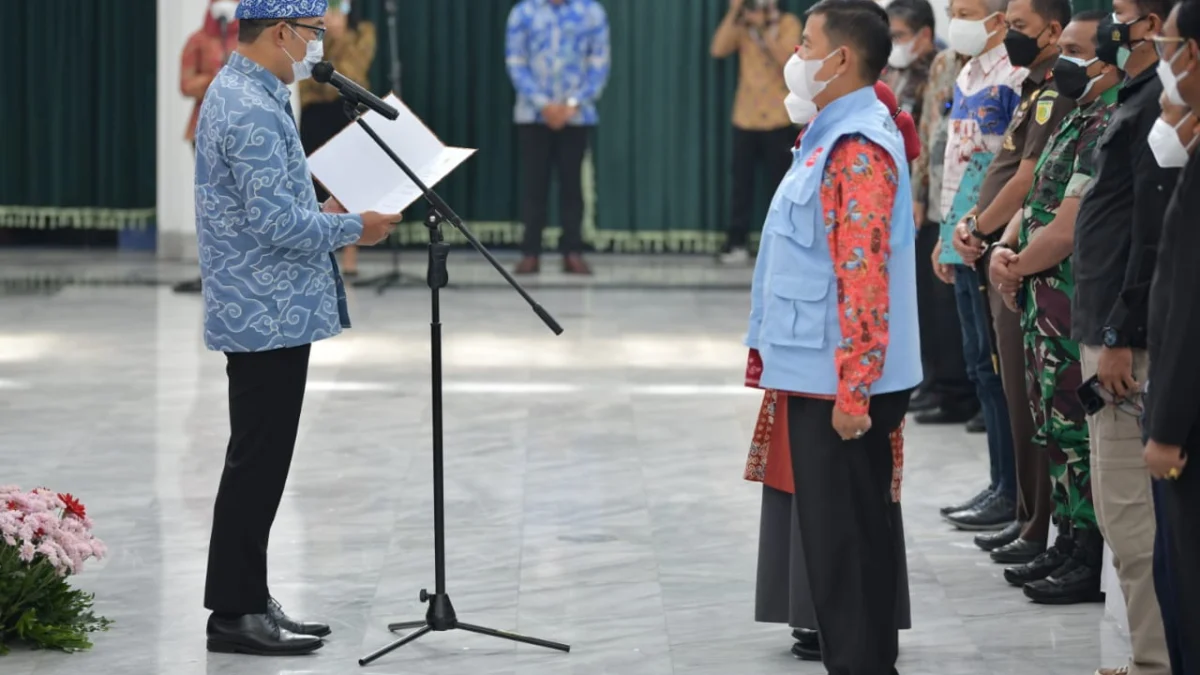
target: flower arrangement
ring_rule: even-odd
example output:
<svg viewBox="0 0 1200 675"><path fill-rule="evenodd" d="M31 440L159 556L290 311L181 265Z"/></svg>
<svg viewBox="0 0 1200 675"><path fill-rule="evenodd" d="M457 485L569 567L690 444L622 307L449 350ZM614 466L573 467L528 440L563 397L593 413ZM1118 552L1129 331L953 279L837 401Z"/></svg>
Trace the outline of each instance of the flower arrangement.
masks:
<svg viewBox="0 0 1200 675"><path fill-rule="evenodd" d="M79 573L87 559L104 557L106 550L104 544L92 535L93 524L83 504L69 494L60 494L41 488L25 493L15 486L0 486L0 655L7 652L7 642L16 638L34 647L72 652L92 647L87 633L108 629L110 621L92 612L94 596L72 588L66 581L70 575Z"/></svg>

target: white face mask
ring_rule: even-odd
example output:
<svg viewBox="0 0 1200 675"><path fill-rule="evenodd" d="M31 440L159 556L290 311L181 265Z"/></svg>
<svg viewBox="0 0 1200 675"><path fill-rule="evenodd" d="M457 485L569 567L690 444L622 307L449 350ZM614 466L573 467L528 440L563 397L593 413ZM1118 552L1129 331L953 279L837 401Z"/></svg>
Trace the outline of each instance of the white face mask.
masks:
<svg viewBox="0 0 1200 675"><path fill-rule="evenodd" d="M1188 75L1190 71L1186 71L1178 76L1174 74L1172 67L1174 62L1184 51L1184 45L1180 45L1175 54L1170 60L1166 61L1160 60L1157 66L1157 75L1161 82L1168 99L1173 105L1182 106L1187 105L1178 89L1178 82Z"/></svg>
<svg viewBox="0 0 1200 675"><path fill-rule="evenodd" d="M1177 124L1172 126L1160 117L1155 121L1148 138L1148 143L1160 167L1166 169L1182 168L1188 163L1189 152L1196 142L1195 137L1189 145L1185 146L1179 138L1178 130L1191 116L1187 115Z"/></svg>
<svg viewBox="0 0 1200 675"><path fill-rule="evenodd" d="M896 69L903 69L907 68L912 64L916 57L913 48L913 41L906 43L893 43L892 50L888 62L889 66Z"/></svg>
<svg viewBox="0 0 1200 675"><path fill-rule="evenodd" d="M816 115L818 111L814 102L802 99L793 93L789 93L784 102L791 120L794 124L801 125L808 124Z"/></svg>
<svg viewBox="0 0 1200 675"><path fill-rule="evenodd" d="M210 14L213 19L219 21L223 20L227 22L232 22L235 18L238 5L237 0L216 0L210 7Z"/></svg>
<svg viewBox="0 0 1200 675"><path fill-rule="evenodd" d="M988 32L985 23L997 14L992 14L982 20L974 21L956 18L951 20L948 34L950 47L960 54L971 57L979 56L985 50L988 40L995 35L995 31Z"/></svg>
<svg viewBox="0 0 1200 675"><path fill-rule="evenodd" d="M311 77L313 67L324 59L323 42L319 40L306 41L306 53L302 61L296 61L287 50L281 47L286 55L294 62L292 64L295 83ZM303 39L297 31L289 25L289 29L299 37Z"/></svg>
<svg viewBox="0 0 1200 675"><path fill-rule="evenodd" d="M820 94L837 75L823 82L816 81L815 76L826 60L839 52L835 51L821 59L808 60L801 59L798 54L793 54L785 66L784 74L786 83L790 92L804 101L812 102L815 97Z"/></svg>

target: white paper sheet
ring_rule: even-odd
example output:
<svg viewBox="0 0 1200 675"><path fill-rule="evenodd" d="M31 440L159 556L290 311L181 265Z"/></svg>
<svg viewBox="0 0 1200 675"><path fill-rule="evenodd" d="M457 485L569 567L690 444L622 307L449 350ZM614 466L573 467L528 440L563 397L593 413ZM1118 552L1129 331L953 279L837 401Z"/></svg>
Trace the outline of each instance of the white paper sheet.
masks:
<svg viewBox="0 0 1200 675"><path fill-rule="evenodd" d="M420 190L358 124L351 124L308 158L310 170L320 183L351 213L370 211L398 214L422 196ZM374 112L367 113L364 119L371 127L428 187L433 187L477 151L473 149L447 147L393 94L384 99L401 113L397 120L389 121Z"/></svg>

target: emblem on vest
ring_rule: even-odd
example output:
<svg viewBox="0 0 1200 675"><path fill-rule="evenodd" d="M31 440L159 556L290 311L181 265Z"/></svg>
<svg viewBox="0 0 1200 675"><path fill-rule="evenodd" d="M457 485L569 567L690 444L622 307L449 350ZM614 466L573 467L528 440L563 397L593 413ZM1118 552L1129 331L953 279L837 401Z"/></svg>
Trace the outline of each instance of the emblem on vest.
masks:
<svg viewBox="0 0 1200 675"><path fill-rule="evenodd" d="M819 157L823 152L823 147L817 147L813 152L808 158L805 163L806 167L810 168L814 167L816 162Z"/></svg>

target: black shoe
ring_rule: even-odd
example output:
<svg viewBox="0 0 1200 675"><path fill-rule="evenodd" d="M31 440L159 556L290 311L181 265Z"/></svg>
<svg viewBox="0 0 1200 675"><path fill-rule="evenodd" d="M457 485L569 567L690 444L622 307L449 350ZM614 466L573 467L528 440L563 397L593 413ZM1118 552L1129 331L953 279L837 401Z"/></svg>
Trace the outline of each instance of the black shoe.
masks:
<svg viewBox="0 0 1200 675"><path fill-rule="evenodd" d="M244 654L268 656L295 656L309 654L324 646L320 638L306 635L298 635L279 626L269 614L251 614L233 618L220 618L215 615L210 616L207 627L207 648L209 652Z"/></svg>
<svg viewBox="0 0 1200 675"><path fill-rule="evenodd" d="M1069 559L1048 577L1025 585L1024 592L1029 599L1040 604L1068 605L1103 601L1104 595L1101 591L1101 580L1103 564L1103 538L1099 530L1079 530L1074 533L1074 548Z"/></svg>
<svg viewBox="0 0 1200 675"><path fill-rule="evenodd" d="M974 509L949 514L946 519L958 529L968 531L1002 530L1012 522L1016 509L1016 503L1011 499L1001 494L993 494L993 496Z"/></svg>
<svg viewBox="0 0 1200 675"><path fill-rule="evenodd" d="M943 516L947 516L952 513L969 510L977 507L992 495L993 490L990 486L985 488L976 495L963 503L955 505L942 507L939 512Z"/></svg>
<svg viewBox="0 0 1200 675"><path fill-rule="evenodd" d="M793 630L792 636L796 642L808 646L819 649L819 635L818 631L810 629L798 628Z"/></svg>
<svg viewBox="0 0 1200 675"><path fill-rule="evenodd" d="M202 280L198 278L191 280L181 282L173 286L173 291L182 294L187 293L189 294L202 292Z"/></svg>
<svg viewBox="0 0 1200 675"><path fill-rule="evenodd" d="M1015 586L1022 587L1031 582L1045 579L1058 569L1070 558L1075 546L1074 542L1068 535L1060 534L1056 540L1055 544L1026 564L1005 568L1004 573L1005 580Z"/></svg>
<svg viewBox="0 0 1200 675"><path fill-rule="evenodd" d="M918 413L934 409L939 407L943 397L932 392L927 387L920 387L911 395L908 411L910 413Z"/></svg>
<svg viewBox="0 0 1200 675"><path fill-rule="evenodd" d="M1046 549L1045 545L1034 541L1019 538L1008 545L992 551L990 556L993 562L1009 565L1021 565L1030 563L1038 556L1042 554Z"/></svg>
<svg viewBox="0 0 1200 675"><path fill-rule="evenodd" d="M980 411L966 422L965 429L968 433L987 433L986 422L982 412Z"/></svg>
<svg viewBox="0 0 1200 675"><path fill-rule="evenodd" d="M939 406L917 414L914 419L918 424L929 425L937 425L960 424L964 423L971 419L974 414L974 409L953 408L943 406Z"/></svg>
<svg viewBox="0 0 1200 675"><path fill-rule="evenodd" d="M1020 521L1013 521L1001 531L993 533L975 536L974 542L980 549L986 552L991 552L1011 544L1019 538L1023 525Z"/></svg>
<svg viewBox="0 0 1200 675"><path fill-rule="evenodd" d="M268 613L283 629L299 635L305 635L319 637L324 637L330 635L332 631L328 625L314 622L303 622L295 620L286 615L282 607L274 598L270 598L268 604Z"/></svg>
<svg viewBox="0 0 1200 675"><path fill-rule="evenodd" d="M822 661L822 656L819 643L811 644L802 641L798 641L793 644L791 651L792 655L798 659L805 661L813 661L818 662Z"/></svg>

